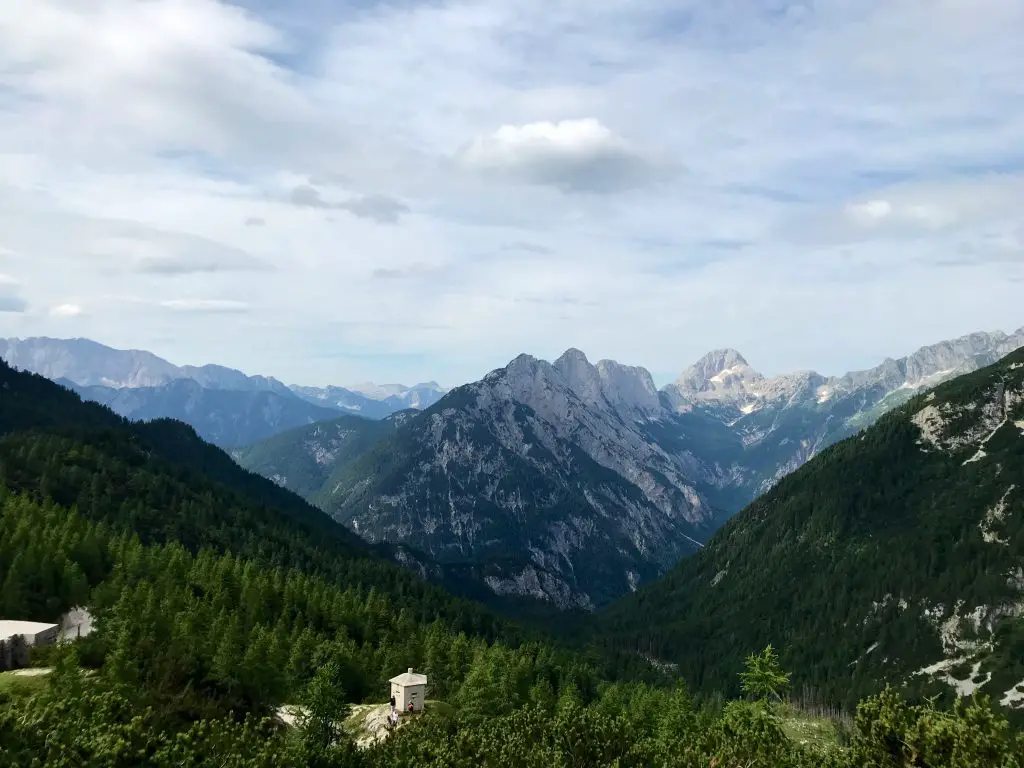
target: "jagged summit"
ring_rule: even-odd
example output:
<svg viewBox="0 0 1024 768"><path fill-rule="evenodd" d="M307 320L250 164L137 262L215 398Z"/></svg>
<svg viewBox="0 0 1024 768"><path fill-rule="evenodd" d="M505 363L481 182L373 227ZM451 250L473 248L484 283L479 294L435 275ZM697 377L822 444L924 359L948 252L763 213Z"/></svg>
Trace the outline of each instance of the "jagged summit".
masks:
<svg viewBox="0 0 1024 768"><path fill-rule="evenodd" d="M572 364L583 364L590 365L589 361L585 353L581 350L574 347L570 347L553 363L557 367L561 364L565 365Z"/></svg>
<svg viewBox="0 0 1024 768"><path fill-rule="evenodd" d="M676 409L694 400L745 400L754 395L754 391L763 380L763 376L753 369L738 351L726 347L709 352L688 368L671 384L664 391Z"/></svg>
<svg viewBox="0 0 1024 768"><path fill-rule="evenodd" d="M756 373L749 365L745 358L736 350L729 348L724 348L708 352L681 374L674 384L699 390L705 389L707 384L717 383L726 378L740 374Z"/></svg>
<svg viewBox="0 0 1024 768"><path fill-rule="evenodd" d="M519 355L503 368L489 373L484 381L489 382L504 379L514 398L533 407L545 407L537 402L538 397L554 398L563 401L573 396L588 406L613 411L628 420L652 414L662 409L657 388L649 371L642 367L625 365L613 360L603 359L592 365L582 350L570 348L551 363L524 353Z"/></svg>

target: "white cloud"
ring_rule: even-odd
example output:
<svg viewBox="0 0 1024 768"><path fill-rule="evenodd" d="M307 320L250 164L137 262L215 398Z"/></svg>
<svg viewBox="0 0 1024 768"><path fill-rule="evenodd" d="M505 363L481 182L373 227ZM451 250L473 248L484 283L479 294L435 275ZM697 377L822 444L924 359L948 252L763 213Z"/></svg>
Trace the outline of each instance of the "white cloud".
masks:
<svg viewBox="0 0 1024 768"><path fill-rule="evenodd" d="M880 199L874 199L861 203L853 203L848 205L846 209L850 216L857 222L867 224L871 224L887 218L892 214L892 204L886 200Z"/></svg>
<svg viewBox="0 0 1024 768"><path fill-rule="evenodd" d="M182 312L211 313L230 313L245 312L250 309L246 303L238 301L214 299L175 299L158 302L160 306L172 310Z"/></svg>
<svg viewBox="0 0 1024 768"><path fill-rule="evenodd" d="M611 192L634 188L667 176L670 164L650 159L596 119L586 118L556 122L537 122L519 126L504 125L489 135L477 138L458 155L462 163L473 170L534 184L548 185L570 192Z"/></svg>
<svg viewBox="0 0 1024 768"><path fill-rule="evenodd" d="M49 313L51 316L59 318L72 318L80 316L83 312L82 307L76 304L61 304L50 308Z"/></svg>
<svg viewBox="0 0 1024 768"><path fill-rule="evenodd" d="M0 313L9 314L22 313L28 310L28 304L22 296L20 282L14 278L8 275L0 274Z"/></svg>
<svg viewBox="0 0 1024 768"><path fill-rule="evenodd" d="M151 348L180 362L219 362L304 383L471 378L523 351L553 356L569 345L673 375L709 347L735 345L768 370L811 366L836 372L970 329L1021 325L1014 280L1023 277L1019 201L1024 198L1024 94L1018 30L1024 28L1024 5L1017 0L881 0L774 4L590 0L451 0L347 6L304 0L284 5L257 0L16 0L0 4L0 270L21 282L0 287L2 335L62 335L70 325L47 310L73 300L90 311L74 317L75 333L122 346ZM300 206L291 195L303 184L314 190Z"/></svg>
<svg viewBox="0 0 1024 768"><path fill-rule="evenodd" d="M396 223L400 215L409 212L409 208L398 200L387 196L374 194L357 196L338 202L329 202L323 199L319 190L310 184L302 184L291 190L290 199L293 204L302 207L331 210L344 210L358 217L389 224Z"/></svg>

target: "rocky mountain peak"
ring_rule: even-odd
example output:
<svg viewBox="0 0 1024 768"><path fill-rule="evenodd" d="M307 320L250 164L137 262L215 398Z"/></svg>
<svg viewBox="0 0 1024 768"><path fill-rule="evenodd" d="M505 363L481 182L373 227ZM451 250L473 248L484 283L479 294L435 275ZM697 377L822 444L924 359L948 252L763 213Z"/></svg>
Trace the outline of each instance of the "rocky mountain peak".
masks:
<svg viewBox="0 0 1024 768"><path fill-rule="evenodd" d="M726 379L739 377L748 377L757 375L740 353L733 349L726 348L712 351L706 354L682 373L675 383L681 386L698 391L703 391L709 388L714 388L714 384L724 383Z"/></svg>
<svg viewBox="0 0 1024 768"><path fill-rule="evenodd" d="M763 377L749 365L740 353L733 349L726 348L711 351L685 370L675 382L666 388L666 394L677 407L687 401L694 399L742 399L751 394L752 388L763 381Z"/></svg>
<svg viewBox="0 0 1024 768"><path fill-rule="evenodd" d="M600 360L596 367L601 379L605 396L610 403L618 408L625 406L647 412L654 412L661 408L658 390L650 373L647 369L637 366L627 366L612 360Z"/></svg>
<svg viewBox="0 0 1024 768"><path fill-rule="evenodd" d="M629 416L631 411L654 412L660 408L659 396L651 375L645 368L625 365L613 360L601 360L595 365L590 363L583 352L571 347L556 360L554 367L580 399L589 405L609 406L624 416Z"/></svg>
<svg viewBox="0 0 1024 768"><path fill-rule="evenodd" d="M562 376L573 391L585 402L590 405L598 405L605 399L600 375L597 368L590 363L583 352L574 348L570 348L557 359L553 365L554 369Z"/></svg>

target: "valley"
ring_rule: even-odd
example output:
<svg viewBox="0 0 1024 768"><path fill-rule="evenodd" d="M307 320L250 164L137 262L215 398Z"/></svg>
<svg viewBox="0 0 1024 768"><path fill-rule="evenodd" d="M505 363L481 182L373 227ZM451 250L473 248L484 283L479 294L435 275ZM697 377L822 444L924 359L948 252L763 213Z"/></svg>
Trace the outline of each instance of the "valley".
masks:
<svg viewBox="0 0 1024 768"><path fill-rule="evenodd" d="M287 387L273 378L246 375L221 366L177 367L146 352L114 350L85 340L6 340L6 356L131 419L176 418L192 425L201 437L223 446L243 466L300 495L373 544L390 547L400 562L466 595L508 605L548 603L560 610L592 611L652 581L698 550L728 518L829 446L861 430L926 389L986 365L1024 345L1023 328L1013 333L976 333L924 347L909 356L837 377L804 372L765 378L735 349L712 350L660 391L647 370L604 359L592 364L581 351L570 349L552 364L524 354L480 380L444 393L438 386Z"/></svg>

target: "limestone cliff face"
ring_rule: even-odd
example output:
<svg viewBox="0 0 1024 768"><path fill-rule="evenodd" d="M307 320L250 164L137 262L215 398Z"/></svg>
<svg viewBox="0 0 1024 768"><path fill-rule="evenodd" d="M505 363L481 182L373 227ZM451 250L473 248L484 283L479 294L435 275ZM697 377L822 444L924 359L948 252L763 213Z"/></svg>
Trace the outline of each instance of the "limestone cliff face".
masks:
<svg viewBox="0 0 1024 768"><path fill-rule="evenodd" d="M643 414L661 412L648 372L611 364L592 366L581 353L571 351L553 364L523 355L476 383L457 389L436 406L399 428L384 450L397 460L383 472L368 477L368 463L350 468L324 500L324 507L372 540L405 541L443 562L464 559L493 564L487 583L500 594L530 594L567 606L593 607L637 586L696 548L711 528L715 512L689 480L685 461L663 449L647 435Z"/></svg>

